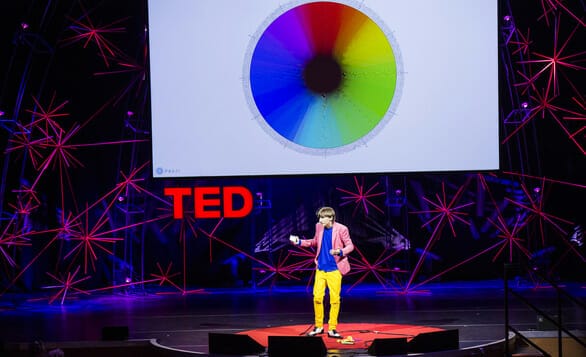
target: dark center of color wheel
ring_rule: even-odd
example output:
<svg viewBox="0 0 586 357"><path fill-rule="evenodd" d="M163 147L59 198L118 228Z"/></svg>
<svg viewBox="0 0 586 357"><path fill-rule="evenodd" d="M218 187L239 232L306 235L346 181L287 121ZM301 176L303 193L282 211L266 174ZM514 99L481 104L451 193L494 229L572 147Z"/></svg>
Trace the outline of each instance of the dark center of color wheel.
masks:
<svg viewBox="0 0 586 357"><path fill-rule="evenodd" d="M339 88L342 81L342 71L338 62L330 56L319 55L313 58L306 64L303 73L303 79L308 89L315 93L326 94L333 92Z"/></svg>

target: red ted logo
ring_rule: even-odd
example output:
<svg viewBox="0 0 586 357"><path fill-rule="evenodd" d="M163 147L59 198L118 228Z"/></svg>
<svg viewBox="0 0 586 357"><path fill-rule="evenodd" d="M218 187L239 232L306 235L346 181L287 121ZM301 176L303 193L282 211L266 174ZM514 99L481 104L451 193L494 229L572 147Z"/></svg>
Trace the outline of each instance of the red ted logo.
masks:
<svg viewBox="0 0 586 357"><path fill-rule="evenodd" d="M186 187L168 187L164 189L164 196L172 196L173 212L174 219L182 219L184 216L184 198L189 197L193 198L195 218L241 218L246 216L253 210L253 198L252 194L246 187L240 186L228 186L224 187L214 186L209 187L196 187L192 188Z"/></svg>

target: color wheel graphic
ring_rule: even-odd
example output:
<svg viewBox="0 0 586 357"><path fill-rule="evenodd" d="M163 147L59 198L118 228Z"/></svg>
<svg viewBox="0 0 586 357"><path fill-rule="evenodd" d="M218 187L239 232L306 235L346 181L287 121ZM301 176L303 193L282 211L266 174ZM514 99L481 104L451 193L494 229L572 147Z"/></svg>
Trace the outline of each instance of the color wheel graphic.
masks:
<svg viewBox="0 0 586 357"><path fill-rule="evenodd" d="M351 6L337 2L319 1L298 5L278 14L255 39L245 71L249 78L249 101L262 126L278 140L301 151L320 152L347 151L363 144L383 127L397 103L398 63L397 54L384 31L368 16Z"/></svg>

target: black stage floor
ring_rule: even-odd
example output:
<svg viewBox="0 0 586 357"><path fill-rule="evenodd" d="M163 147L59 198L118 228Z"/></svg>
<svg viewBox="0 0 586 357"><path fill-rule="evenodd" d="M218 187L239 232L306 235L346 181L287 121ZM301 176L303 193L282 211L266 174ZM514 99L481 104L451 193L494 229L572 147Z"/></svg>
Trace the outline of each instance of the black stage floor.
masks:
<svg viewBox="0 0 586 357"><path fill-rule="evenodd" d="M50 305L47 299L36 300L37 297L9 294L0 297L0 334L5 344L17 342L28 343L37 340L46 342L69 341L100 341L103 326L128 326L129 339L156 339L161 345L198 354L208 354L208 333L233 333L276 326L306 324L309 329L313 321L311 290L304 287L207 289L184 295L144 289L134 289L106 295L79 296L66 300L62 306L59 300ZM423 291L401 294L375 286L359 287L343 292L340 323L373 323L417 325L459 330L460 349L493 343L504 338L504 293L502 281L483 281L479 282L441 283L426 286ZM519 283L517 290L543 311L555 314L558 296L552 288ZM511 300L510 321L520 331L548 329L536 313L517 300ZM567 300L562 300L564 326L572 330L586 330L586 318L583 311ZM585 301L586 289L584 284L566 283L565 288L581 301Z"/></svg>

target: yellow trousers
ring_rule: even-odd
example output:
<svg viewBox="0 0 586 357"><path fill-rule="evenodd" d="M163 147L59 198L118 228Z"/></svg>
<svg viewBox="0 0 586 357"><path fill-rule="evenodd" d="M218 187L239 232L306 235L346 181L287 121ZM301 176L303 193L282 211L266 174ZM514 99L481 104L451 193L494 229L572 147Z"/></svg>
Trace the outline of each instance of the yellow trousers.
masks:
<svg viewBox="0 0 586 357"><path fill-rule="evenodd" d="M326 287L329 289L330 307L328 325L329 325L328 329L332 330L336 329L338 322L338 317L340 309L340 299L342 276L338 270L330 272L325 272L317 269L315 276L315 280L313 289L315 322L315 326L320 328L323 327L324 317L324 299Z"/></svg>

